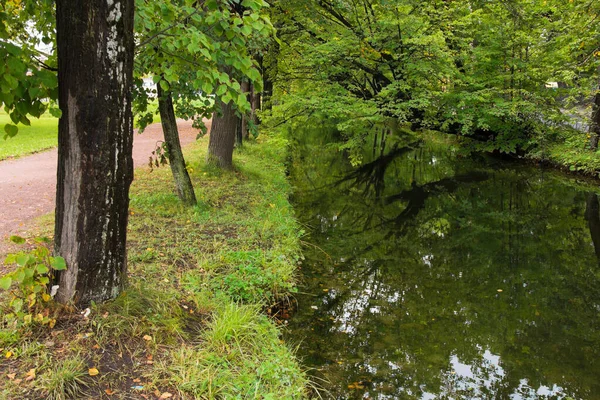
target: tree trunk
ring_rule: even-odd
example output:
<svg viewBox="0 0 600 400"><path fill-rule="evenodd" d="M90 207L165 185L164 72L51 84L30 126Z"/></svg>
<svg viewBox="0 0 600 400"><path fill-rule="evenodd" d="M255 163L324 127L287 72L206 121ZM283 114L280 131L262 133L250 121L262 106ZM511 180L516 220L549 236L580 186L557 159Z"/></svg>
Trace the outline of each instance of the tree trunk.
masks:
<svg viewBox="0 0 600 400"><path fill-rule="evenodd" d="M53 278L59 288L56 298L59 302L83 306L117 297L126 279L126 237L128 217L129 189L133 176L132 144L133 130L131 107L131 90L134 46L133 29L134 0L114 0L110 2L86 2L67 0L56 0L59 99L62 115L59 121L57 186L55 228L55 252L65 258L68 269L56 274Z"/></svg>
<svg viewBox="0 0 600 400"><path fill-rule="evenodd" d="M243 140L247 139L249 131L248 130L248 117L245 113L241 118L241 130L240 135L241 133L240 144L241 144ZM251 103L251 98L250 83L246 81L242 81L241 85L241 89L242 93L246 93L247 100Z"/></svg>
<svg viewBox="0 0 600 400"><path fill-rule="evenodd" d="M254 85L251 85L251 120L254 125L258 125L259 123L258 117L256 111L261 109L261 95L256 89Z"/></svg>
<svg viewBox="0 0 600 400"><path fill-rule="evenodd" d="M600 205L598 197L595 193L589 193L586 202L586 206L585 217L587 221L595 251L597 257L600 264Z"/></svg>
<svg viewBox="0 0 600 400"><path fill-rule="evenodd" d="M598 145L600 137L600 86L594 97L594 101L592 106L592 110L591 121L589 131L590 135L590 139L589 143L591 151L595 151L598 149Z"/></svg>
<svg viewBox="0 0 600 400"><path fill-rule="evenodd" d="M232 102L225 104L219 100L218 101L220 112L216 111L213 115L212 125L209 137L209 144L207 158L207 164L214 165L224 169L233 169L232 158L234 147L236 131L238 124L238 118L235 113Z"/></svg>
<svg viewBox="0 0 600 400"><path fill-rule="evenodd" d="M167 148L169 162L174 179L178 195L181 201L187 206L195 206L197 202L193 186L186 167L184 158L181 147L177 125L171 94L170 92L165 93L157 83L158 105L164 137Z"/></svg>

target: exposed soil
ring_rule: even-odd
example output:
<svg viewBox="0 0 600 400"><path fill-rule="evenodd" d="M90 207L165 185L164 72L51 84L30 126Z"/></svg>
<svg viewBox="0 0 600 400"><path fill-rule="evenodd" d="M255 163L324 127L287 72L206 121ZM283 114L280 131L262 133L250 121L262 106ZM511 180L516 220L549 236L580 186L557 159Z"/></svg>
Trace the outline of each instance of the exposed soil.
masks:
<svg viewBox="0 0 600 400"><path fill-rule="evenodd" d="M51 150L19 158L0 162L0 274L2 270L2 262L5 255L17 248L7 239L12 235L30 237L35 226L34 220L38 217L53 211L55 202L57 159L57 149ZM142 134L138 134L136 129L134 136L133 157L135 168L145 167L158 142L163 140L163 133L160 123L156 123L147 127ZM192 121L177 120L182 147L195 141L198 130L192 127ZM205 121L206 125L210 128L210 121Z"/></svg>

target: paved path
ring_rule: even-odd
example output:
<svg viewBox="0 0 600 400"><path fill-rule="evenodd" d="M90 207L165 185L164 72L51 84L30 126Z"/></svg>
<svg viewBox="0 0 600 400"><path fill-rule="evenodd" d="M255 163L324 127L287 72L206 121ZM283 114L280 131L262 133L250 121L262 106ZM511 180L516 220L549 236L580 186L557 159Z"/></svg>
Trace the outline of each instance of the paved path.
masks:
<svg viewBox="0 0 600 400"><path fill-rule="evenodd" d="M28 232L33 226L33 220L54 210L55 200L57 160L57 149L51 150L11 160L0 161L0 268L6 253L15 249L7 239L12 235L28 236ZM148 126L142 134L134 134L133 156L134 164L136 168L147 164L149 156L156 146L157 141L163 140L162 126L158 123ZM177 120L182 147L194 141L199 130L192 128L192 121Z"/></svg>

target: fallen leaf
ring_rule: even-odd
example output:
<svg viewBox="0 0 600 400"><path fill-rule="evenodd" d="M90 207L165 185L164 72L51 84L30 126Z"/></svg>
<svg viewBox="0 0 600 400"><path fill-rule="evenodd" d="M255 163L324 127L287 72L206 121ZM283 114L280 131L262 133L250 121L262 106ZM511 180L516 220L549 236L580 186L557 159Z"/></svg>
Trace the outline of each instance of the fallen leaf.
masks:
<svg viewBox="0 0 600 400"><path fill-rule="evenodd" d="M13 382L18 385L22 382L22 379L15 379Z"/></svg>
<svg viewBox="0 0 600 400"><path fill-rule="evenodd" d="M88 370L88 374L91 376L95 376L99 374L99 370L98 369L94 367L95 368L91 368Z"/></svg>
<svg viewBox="0 0 600 400"><path fill-rule="evenodd" d="M12 374L7 374L7 376L10 380L14 380L16 376L16 374L14 373L10 373Z"/></svg>
<svg viewBox="0 0 600 400"><path fill-rule="evenodd" d="M93 349L100 349L100 346L98 344L94 344L96 345L92 346Z"/></svg>
<svg viewBox="0 0 600 400"><path fill-rule="evenodd" d="M142 381L138 378L136 378L132 380L134 381L132 382L136 383L140 383Z"/></svg>
<svg viewBox="0 0 600 400"><path fill-rule="evenodd" d="M152 340L152 336L148 335L144 335L143 338L143 339L147 341L151 341Z"/></svg>
<svg viewBox="0 0 600 400"><path fill-rule="evenodd" d="M502 289L498 289L498 290L496 291L500 293L504 291Z"/></svg>
<svg viewBox="0 0 600 400"><path fill-rule="evenodd" d="M8 351L5 356L7 359L11 357L13 354L11 351Z"/></svg>
<svg viewBox="0 0 600 400"><path fill-rule="evenodd" d="M169 398L171 398L173 395L172 394L168 392L164 392L159 398L159 400L163 400Z"/></svg>
<svg viewBox="0 0 600 400"><path fill-rule="evenodd" d="M115 392L113 390L109 389L105 389L105 393L110 396L114 394Z"/></svg>
<svg viewBox="0 0 600 400"><path fill-rule="evenodd" d="M30 369L26 374L25 382L26 381L30 381L36 378L36 370L34 369Z"/></svg>

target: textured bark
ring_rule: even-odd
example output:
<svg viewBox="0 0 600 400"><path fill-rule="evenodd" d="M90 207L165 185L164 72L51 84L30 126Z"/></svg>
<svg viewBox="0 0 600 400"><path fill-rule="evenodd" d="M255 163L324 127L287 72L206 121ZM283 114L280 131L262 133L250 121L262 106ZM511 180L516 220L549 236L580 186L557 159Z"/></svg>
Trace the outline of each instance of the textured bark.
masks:
<svg viewBox="0 0 600 400"><path fill-rule="evenodd" d="M59 103L62 113L59 123L57 184L55 230L55 252L66 259L68 269L54 275L54 282L60 286L56 298L59 302L85 306L93 301L100 302L116 297L122 288L126 277L126 237L130 186L133 176L132 144L133 134L130 87L132 80L133 56L133 22L134 0L90 1L56 0L59 97Z"/></svg>
<svg viewBox="0 0 600 400"><path fill-rule="evenodd" d="M586 200L586 206L585 217L587 221L595 251L597 257L600 264L600 203L598 197L595 193L589 193Z"/></svg>
<svg viewBox="0 0 600 400"><path fill-rule="evenodd" d="M236 115L232 103L225 104L218 99L221 112L220 116L217 111L213 115L212 124L209 139L209 144L207 158L207 163L217 166L224 169L233 169L232 158L234 147L236 131L239 119Z"/></svg>
<svg viewBox="0 0 600 400"><path fill-rule="evenodd" d="M240 133L241 137L239 141L240 141L240 145L241 144L243 140L247 138L249 134L248 127L248 115L244 114L241 119L241 129ZM247 100L251 103L251 98L250 83L244 80L241 84L241 89L242 93L246 93Z"/></svg>
<svg viewBox="0 0 600 400"><path fill-rule="evenodd" d="M256 125L260 124L259 123L258 117L256 111L261 109L261 95L256 89L254 85L251 85L251 121Z"/></svg>
<svg viewBox="0 0 600 400"><path fill-rule="evenodd" d="M186 206L192 206L197 204L193 186L186 167L184 158L181 147L177 125L172 99L170 92L165 93L159 84L157 85L158 101L158 105L164 137L167 148L169 162L175 183L177 192L180 199Z"/></svg>

